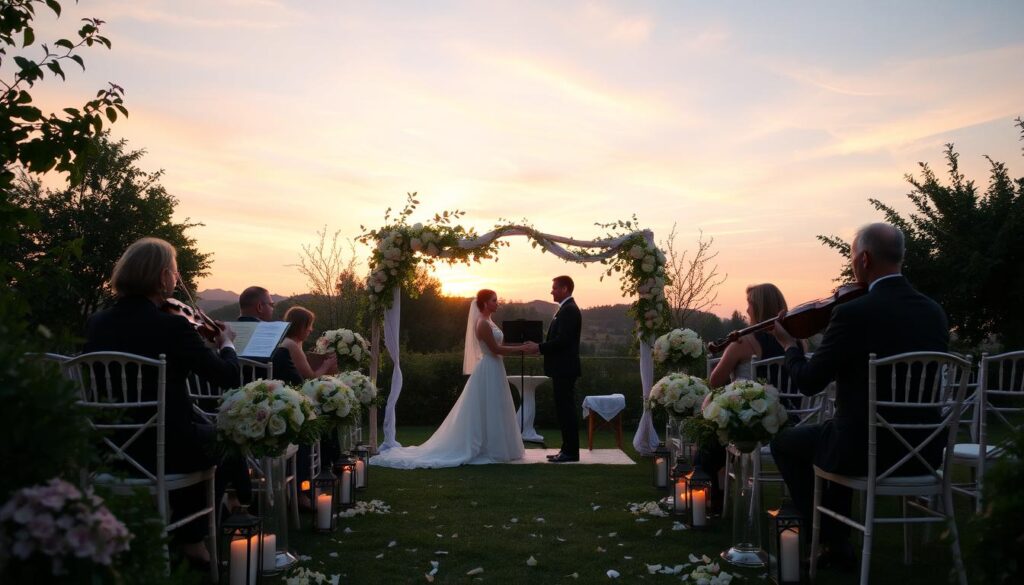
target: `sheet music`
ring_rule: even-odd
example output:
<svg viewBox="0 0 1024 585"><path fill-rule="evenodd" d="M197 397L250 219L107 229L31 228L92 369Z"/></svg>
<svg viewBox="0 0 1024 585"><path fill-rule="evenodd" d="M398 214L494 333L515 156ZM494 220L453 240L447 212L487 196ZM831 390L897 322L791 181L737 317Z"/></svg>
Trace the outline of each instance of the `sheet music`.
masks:
<svg viewBox="0 0 1024 585"><path fill-rule="evenodd" d="M290 324L286 321L268 322L236 322L227 322L237 335L234 342L239 356L246 357L269 358L284 336Z"/></svg>

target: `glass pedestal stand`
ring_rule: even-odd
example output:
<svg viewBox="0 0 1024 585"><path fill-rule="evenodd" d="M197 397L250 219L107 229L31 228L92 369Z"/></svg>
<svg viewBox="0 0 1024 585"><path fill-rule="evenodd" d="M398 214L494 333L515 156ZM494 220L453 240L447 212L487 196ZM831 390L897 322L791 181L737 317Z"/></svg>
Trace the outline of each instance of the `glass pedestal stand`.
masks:
<svg viewBox="0 0 1024 585"><path fill-rule="evenodd" d="M263 523L263 574L275 574L288 569L297 563L297 557L289 551L288 532L288 517L286 471L286 461L284 455L276 457L265 457L261 459L263 475L260 497L260 513Z"/></svg>
<svg viewBox="0 0 1024 585"><path fill-rule="evenodd" d="M760 492L755 471L760 456L758 444L734 443L729 446L739 452L736 462L736 477L733 499L733 523L732 540L735 544L721 554L721 558L733 565L754 568L767 566L767 555L761 546L760 513Z"/></svg>

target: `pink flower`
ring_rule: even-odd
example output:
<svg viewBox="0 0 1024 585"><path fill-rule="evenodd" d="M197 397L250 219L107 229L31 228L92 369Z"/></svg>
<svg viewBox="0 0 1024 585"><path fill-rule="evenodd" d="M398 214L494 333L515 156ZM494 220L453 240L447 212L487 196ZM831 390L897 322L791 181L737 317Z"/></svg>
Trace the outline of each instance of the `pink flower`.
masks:
<svg viewBox="0 0 1024 585"><path fill-rule="evenodd" d="M41 513L32 518L26 525L31 535L35 538L42 540L49 538L56 532L56 527L53 516L47 513Z"/></svg>

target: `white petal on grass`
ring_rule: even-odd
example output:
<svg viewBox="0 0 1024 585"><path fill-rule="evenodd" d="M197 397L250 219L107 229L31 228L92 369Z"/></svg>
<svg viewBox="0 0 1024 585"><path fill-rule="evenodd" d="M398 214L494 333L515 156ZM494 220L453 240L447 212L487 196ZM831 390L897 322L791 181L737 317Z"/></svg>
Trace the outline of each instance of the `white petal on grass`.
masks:
<svg viewBox="0 0 1024 585"><path fill-rule="evenodd" d="M690 553L688 557L688 559L691 563L695 563L700 561L701 560L697 556L692 553Z"/></svg>
<svg viewBox="0 0 1024 585"><path fill-rule="evenodd" d="M544 523L546 522L544 518L542 517L536 517L535 519L534 517L534 522L540 523Z"/></svg>
<svg viewBox="0 0 1024 585"><path fill-rule="evenodd" d="M526 562L527 566L533 567L537 565L538 561L531 555L527 561Z"/></svg>
<svg viewBox="0 0 1024 585"><path fill-rule="evenodd" d="M375 556L376 559L383 559L384 555L385 554L381 553Z"/></svg>
<svg viewBox="0 0 1024 585"><path fill-rule="evenodd" d="M393 540L389 542L388 547L388 548L392 548L396 546L397 546L397 541Z"/></svg>
<svg viewBox="0 0 1024 585"><path fill-rule="evenodd" d="M596 511L600 509L602 507L599 505L592 505L592 511Z"/></svg>
<svg viewBox="0 0 1024 585"><path fill-rule="evenodd" d="M440 556L445 556L449 554L448 551L438 550L439 551L434 551L434 554Z"/></svg>
<svg viewBox="0 0 1024 585"><path fill-rule="evenodd" d="M434 576L433 576L429 574L424 574L424 576L425 580L429 583L433 583L434 581Z"/></svg>
<svg viewBox="0 0 1024 585"><path fill-rule="evenodd" d="M467 576L473 576L481 574L485 571L482 567L478 567L471 570L466 573Z"/></svg>
<svg viewBox="0 0 1024 585"><path fill-rule="evenodd" d="M327 555L333 558L337 558L339 556L337 552L331 552Z"/></svg>
<svg viewBox="0 0 1024 585"><path fill-rule="evenodd" d="M649 574L655 574L660 570L662 569L662 565L658 564L654 564L656 565L646 565Z"/></svg>
<svg viewBox="0 0 1024 585"><path fill-rule="evenodd" d="M686 525L680 522L677 521L673 523L672 529L673 531L677 531L686 530L687 529Z"/></svg>
<svg viewBox="0 0 1024 585"><path fill-rule="evenodd" d="M433 561L433 560L429 562L433 568L436 569L439 567L439 562L437 561Z"/></svg>
<svg viewBox="0 0 1024 585"><path fill-rule="evenodd" d="M620 574L618 571L614 570L608 570L606 573L607 576L612 579L616 579L619 578Z"/></svg>
<svg viewBox="0 0 1024 585"><path fill-rule="evenodd" d="M343 532L346 534L350 534L353 532L351 528L350 527L346 527Z"/></svg>
<svg viewBox="0 0 1024 585"><path fill-rule="evenodd" d="M661 536L661 535L663 531L662 529L658 529L654 536L658 537Z"/></svg>
<svg viewBox="0 0 1024 585"><path fill-rule="evenodd" d="M556 537L556 540L560 542L566 542L566 539L561 537Z"/></svg>
<svg viewBox="0 0 1024 585"><path fill-rule="evenodd" d="M603 548L599 546L596 548L596 552L603 553L607 551Z"/></svg>
<svg viewBox="0 0 1024 585"><path fill-rule="evenodd" d="M617 532L610 532L608 535L609 538L613 538L617 537Z"/></svg>
<svg viewBox="0 0 1024 585"><path fill-rule="evenodd" d="M634 521L639 523L642 522L646 522L649 520L646 518L644 518L640 517L642 518L638 518Z"/></svg>
<svg viewBox="0 0 1024 585"><path fill-rule="evenodd" d="M566 577L574 579L578 579L579 577L578 571L573 573L568 575L566 575Z"/></svg>
<svg viewBox="0 0 1024 585"><path fill-rule="evenodd" d="M510 519L510 523L514 523L513 524L518 523L518 518L514 517Z"/></svg>

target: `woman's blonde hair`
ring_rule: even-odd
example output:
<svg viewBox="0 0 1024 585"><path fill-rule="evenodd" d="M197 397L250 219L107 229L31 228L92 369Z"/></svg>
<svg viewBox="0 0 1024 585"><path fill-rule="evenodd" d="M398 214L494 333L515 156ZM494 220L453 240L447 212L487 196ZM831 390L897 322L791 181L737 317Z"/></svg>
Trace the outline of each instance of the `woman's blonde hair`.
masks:
<svg viewBox="0 0 1024 585"><path fill-rule="evenodd" d="M759 323L771 318L775 317L783 310L788 310L788 306L784 297L780 290L774 284L768 283L763 284L753 285L747 287L746 292L747 298L753 310L753 316L754 323Z"/></svg>
<svg viewBox="0 0 1024 585"><path fill-rule="evenodd" d="M130 245L120 257L114 267L110 282L115 294L120 297L139 295L148 296L156 294L165 294L170 291L163 291L162 273L163 269L172 269L176 259L176 250L171 244L161 238L147 237L138 240Z"/></svg>
<svg viewBox="0 0 1024 585"><path fill-rule="evenodd" d="M315 315L312 311L300 306L293 306L286 311L283 317L284 320L290 323L286 336L290 337L310 326L315 322Z"/></svg>

